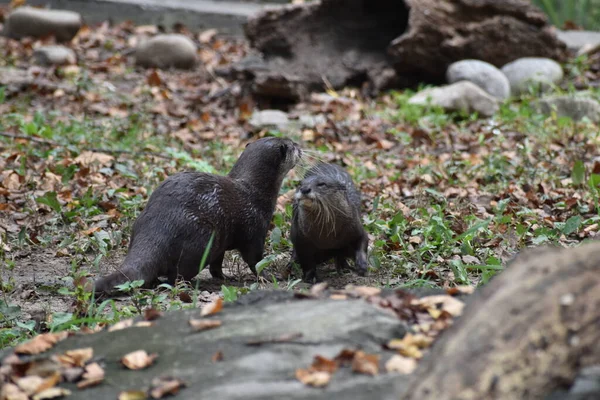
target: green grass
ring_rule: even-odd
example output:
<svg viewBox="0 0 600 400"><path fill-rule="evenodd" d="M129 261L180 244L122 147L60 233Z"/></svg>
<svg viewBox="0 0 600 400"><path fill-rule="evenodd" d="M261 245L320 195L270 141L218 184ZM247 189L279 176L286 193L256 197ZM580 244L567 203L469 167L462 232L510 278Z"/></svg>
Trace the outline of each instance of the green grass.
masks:
<svg viewBox="0 0 600 400"><path fill-rule="evenodd" d="M534 0L532 2L542 9L548 16L551 23L560 28L562 28L568 21L574 23L579 26L589 30L597 30L600 26L600 1L596 0Z"/></svg>

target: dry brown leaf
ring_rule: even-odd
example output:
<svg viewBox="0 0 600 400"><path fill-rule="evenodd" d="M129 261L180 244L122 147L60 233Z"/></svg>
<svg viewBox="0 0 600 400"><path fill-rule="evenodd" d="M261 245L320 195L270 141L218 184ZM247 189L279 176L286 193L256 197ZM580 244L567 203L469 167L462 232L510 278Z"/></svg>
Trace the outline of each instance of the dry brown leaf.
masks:
<svg viewBox="0 0 600 400"><path fill-rule="evenodd" d="M10 383L4 383L0 390L0 399L5 400L27 400L29 399L28 395L21 390L17 385Z"/></svg>
<svg viewBox="0 0 600 400"><path fill-rule="evenodd" d="M446 290L446 293L449 295L468 294L472 294L475 290L474 286L469 286L464 285L460 286L452 287Z"/></svg>
<svg viewBox="0 0 600 400"><path fill-rule="evenodd" d="M316 355L310 368L313 370L318 371L329 372L327 373L333 374L338 368L338 363L334 360L329 359L320 355Z"/></svg>
<svg viewBox="0 0 600 400"><path fill-rule="evenodd" d="M148 398L146 392L139 390L127 390L129 391L124 391L119 393L118 400L144 400Z"/></svg>
<svg viewBox="0 0 600 400"><path fill-rule="evenodd" d="M19 345L15 347L15 353L20 354L38 354L48 350L54 346L58 342L65 339L69 334L66 332L60 332L58 333L49 333L41 334L26 342Z"/></svg>
<svg viewBox="0 0 600 400"><path fill-rule="evenodd" d="M119 322L113 325L108 328L108 332L111 332L131 327L133 324L133 319L129 318L131 319L126 319Z"/></svg>
<svg viewBox="0 0 600 400"><path fill-rule="evenodd" d="M334 359L337 362L342 365L345 364L351 364L357 351L354 350L346 349L342 349Z"/></svg>
<svg viewBox="0 0 600 400"><path fill-rule="evenodd" d="M67 351L63 354L61 354L56 357L61 364L68 366L72 366L83 367L87 361L89 361L93 356L93 348L89 347L85 348L77 349Z"/></svg>
<svg viewBox="0 0 600 400"><path fill-rule="evenodd" d="M85 373L83 375L83 380L78 383L77 386L80 389L86 388L92 386L94 386L100 383L104 380L105 373L98 363L92 363L87 365L85 369Z"/></svg>
<svg viewBox="0 0 600 400"><path fill-rule="evenodd" d="M98 152L86 151L88 150L82 152L79 156L74 159L74 163L79 164L82 166L87 167L92 164L97 163L101 166L107 166L111 164L114 160L114 156L107 154Z"/></svg>
<svg viewBox="0 0 600 400"><path fill-rule="evenodd" d="M147 82L149 86L161 86L162 84L162 80L157 70L155 69L148 74L146 81Z"/></svg>
<svg viewBox="0 0 600 400"><path fill-rule="evenodd" d="M58 387L54 387L49 389L48 389L41 392L37 394L32 397L32 400L40 400L53 399L68 396L71 394L71 391L67 389Z"/></svg>
<svg viewBox="0 0 600 400"><path fill-rule="evenodd" d="M169 378L164 377L153 379L152 384L152 388L150 391L150 396L155 399L163 398L166 395L175 395L181 388L186 386L182 380L175 378Z"/></svg>
<svg viewBox="0 0 600 400"><path fill-rule="evenodd" d="M209 29L202 32L198 35L198 39L201 43L205 43L205 44L210 42L218 32L217 29L212 28L214 29Z"/></svg>
<svg viewBox="0 0 600 400"><path fill-rule="evenodd" d="M377 375L379 371L379 362L380 356L375 354L368 354L361 351L357 351L354 356L352 363L352 370L356 372L371 375Z"/></svg>
<svg viewBox="0 0 600 400"><path fill-rule="evenodd" d="M121 358L121 362L128 368L134 370L142 369L147 367L151 365L158 356L158 354L154 353L149 355L145 350L138 350L127 354Z"/></svg>
<svg viewBox="0 0 600 400"><path fill-rule="evenodd" d="M200 315L202 316L206 316L211 315L217 313L221 311L223 307L223 301L220 297L218 299L208 304L202 308Z"/></svg>
<svg viewBox="0 0 600 400"><path fill-rule="evenodd" d="M320 282L322 283L318 283L312 286L310 290L310 294L316 297L318 297L327 289L328 285L328 283L326 282Z"/></svg>
<svg viewBox="0 0 600 400"><path fill-rule="evenodd" d="M17 379L15 382L19 389L26 394L30 396L38 392L44 381L43 377L33 375L35 376L27 376Z"/></svg>
<svg viewBox="0 0 600 400"><path fill-rule="evenodd" d="M332 294L329 298L333 300L345 300L347 299L347 295L341 294Z"/></svg>
<svg viewBox="0 0 600 400"><path fill-rule="evenodd" d="M150 327L154 325L155 324L151 321L138 321L132 326L137 327Z"/></svg>
<svg viewBox="0 0 600 400"><path fill-rule="evenodd" d="M309 386L318 387L323 387L330 383L332 376L330 373L322 371L310 371L306 369L297 369L295 375L298 380L305 385Z"/></svg>
<svg viewBox="0 0 600 400"><path fill-rule="evenodd" d="M218 320L203 320L191 319L190 318L189 323L192 327L194 332L197 332L210 329L216 328L222 325L222 321Z"/></svg>
<svg viewBox="0 0 600 400"><path fill-rule="evenodd" d="M144 311L144 319L147 321L151 321L157 319L163 315L163 313L159 311L154 308L149 308Z"/></svg>
<svg viewBox="0 0 600 400"><path fill-rule="evenodd" d="M218 351L212 355L211 360L213 362L218 362L222 361L224 357L223 352L219 350L220 351Z"/></svg>
<svg viewBox="0 0 600 400"><path fill-rule="evenodd" d="M447 312L455 317L461 315L465 304L461 301L451 296L447 295L434 295L432 296L426 296L419 299L416 299L411 302L414 305L418 305L424 307L428 309L440 309Z"/></svg>
<svg viewBox="0 0 600 400"><path fill-rule="evenodd" d="M350 293L353 294L357 295L361 297L366 298L373 296L379 295L381 293L381 289L379 288L364 286L358 286L348 285L345 290Z"/></svg>
<svg viewBox="0 0 600 400"><path fill-rule="evenodd" d="M387 372L397 372L401 374L410 374L415 370L417 366L417 362L415 359L404 357L400 355L394 355L386 362L385 367Z"/></svg>

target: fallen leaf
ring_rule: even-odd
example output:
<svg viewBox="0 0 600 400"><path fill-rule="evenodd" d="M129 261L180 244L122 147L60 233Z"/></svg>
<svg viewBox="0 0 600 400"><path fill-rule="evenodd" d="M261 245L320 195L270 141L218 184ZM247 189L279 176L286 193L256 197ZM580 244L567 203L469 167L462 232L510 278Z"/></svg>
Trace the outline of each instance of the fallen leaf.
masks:
<svg viewBox="0 0 600 400"><path fill-rule="evenodd" d="M100 383L104 380L105 373L98 363L92 363L86 366L85 371L83 375L83 380L78 383L77 386L80 389L86 388L92 386L94 386Z"/></svg>
<svg viewBox="0 0 600 400"><path fill-rule="evenodd" d="M310 371L306 369L297 369L295 373L296 378L303 384L308 386L319 387L323 387L329 384L332 376L330 373L321 371Z"/></svg>
<svg viewBox="0 0 600 400"><path fill-rule="evenodd" d="M138 350L127 354L121 358L121 362L128 368L134 370L142 369L147 367L151 365L158 356L158 354L154 353L149 355L145 350Z"/></svg>
<svg viewBox="0 0 600 400"><path fill-rule="evenodd" d="M415 370L417 366L417 362L415 359L404 357L400 355L394 355L386 362L385 367L387 372L397 372L401 374L410 374Z"/></svg>
<svg viewBox="0 0 600 400"><path fill-rule="evenodd" d="M319 355L316 355L311 366L312 369L316 371L323 371L332 374L338 369L338 363L335 361Z"/></svg>
<svg viewBox="0 0 600 400"><path fill-rule="evenodd" d="M223 307L223 301L220 297L218 299L208 304L202 308L200 315L202 316L206 316L211 315L217 313L221 311Z"/></svg>
<svg viewBox="0 0 600 400"><path fill-rule="evenodd" d="M138 321L132 326L137 327L149 327L153 326L154 323L151 321Z"/></svg>
<svg viewBox="0 0 600 400"><path fill-rule="evenodd" d="M218 320L203 320L191 319L190 318L189 323L192 327L194 332L197 332L206 330L216 328L222 325L222 321Z"/></svg>
<svg viewBox="0 0 600 400"><path fill-rule="evenodd" d="M211 360L213 362L219 362L223 360L224 356L222 351L218 351L212 355Z"/></svg>
<svg viewBox="0 0 600 400"><path fill-rule="evenodd" d="M357 296L365 298L378 295L381 293L381 289L379 288L364 286L358 286L348 285L345 289L345 291L349 292L351 294L357 295Z"/></svg>
<svg viewBox="0 0 600 400"><path fill-rule="evenodd" d="M189 293L185 292L180 292L179 294L179 298L182 302L187 303L192 303L193 301L193 300Z"/></svg>
<svg viewBox="0 0 600 400"><path fill-rule="evenodd" d="M347 295L341 294L332 294L330 297L330 299L335 300L346 300L348 298Z"/></svg>
<svg viewBox="0 0 600 400"><path fill-rule="evenodd" d="M153 379L152 384L152 389L150 390L150 394L152 398L157 399L165 397L165 395L175 395L181 388L186 386L182 380L175 378L165 378L157 378Z"/></svg>
<svg viewBox="0 0 600 400"><path fill-rule="evenodd" d="M342 349L334 359L337 362L341 365L347 364L351 364L357 351L354 350L346 349Z"/></svg>
<svg viewBox="0 0 600 400"><path fill-rule="evenodd" d="M470 286L462 285L464 286L460 286L452 287L446 290L446 293L449 295L468 294L472 294L475 290L474 286Z"/></svg>
<svg viewBox="0 0 600 400"><path fill-rule="evenodd" d="M377 375L379 371L379 362L380 356L375 354L367 354L362 351L357 351L354 356L352 363L352 370L361 373L371 375Z"/></svg>
<svg viewBox="0 0 600 400"><path fill-rule="evenodd" d="M15 353L20 354L38 354L48 350L54 346L58 342L65 339L68 335L68 332L61 332L57 333L47 333L36 336L32 339L15 347Z"/></svg>
<svg viewBox="0 0 600 400"><path fill-rule="evenodd" d="M35 375L33 376L26 376L22 378L17 379L15 382L19 389L26 394L30 396L40 391L39 389L44 381L44 378Z"/></svg>
<svg viewBox="0 0 600 400"><path fill-rule="evenodd" d="M311 287L310 292L314 297L318 297L327 289L328 285L328 283L326 282L322 282L316 284Z"/></svg>
<svg viewBox="0 0 600 400"><path fill-rule="evenodd" d="M127 390L129 391L124 391L119 393L118 400L144 400L148 398L146 392L139 390Z"/></svg>
<svg viewBox="0 0 600 400"><path fill-rule="evenodd" d="M113 325L108 328L108 332L111 332L131 327L133 324L133 319L129 318L131 319L126 319L119 322Z"/></svg>
<svg viewBox="0 0 600 400"><path fill-rule="evenodd" d="M159 311L154 308L149 308L144 311L144 319L147 321L151 321L157 319L163 315L163 313Z"/></svg>
<svg viewBox="0 0 600 400"><path fill-rule="evenodd" d="M147 82L149 86L161 86L162 84L162 80L157 70L155 69L148 74L146 81Z"/></svg>
<svg viewBox="0 0 600 400"><path fill-rule="evenodd" d="M209 29L202 32L198 35L198 40L202 43L209 43L214 37L218 32L217 29L212 28L214 29Z"/></svg>
<svg viewBox="0 0 600 400"><path fill-rule="evenodd" d="M88 151L84 151L78 156L73 160L73 162L82 166L86 167L92 164L97 163L101 166L108 166L114 160L113 156L108 154L97 152Z"/></svg>
<svg viewBox="0 0 600 400"><path fill-rule="evenodd" d="M413 305L418 305L427 308L438 309L438 306L443 310L455 317L461 315L465 304L461 301L451 296L447 295L434 295L432 296L426 296L419 299L414 299L412 302Z"/></svg>
<svg viewBox="0 0 600 400"><path fill-rule="evenodd" d="M37 394L32 397L33 400L40 400L53 399L61 397L69 396L71 393L71 391L67 389L58 387L53 387Z"/></svg>
<svg viewBox="0 0 600 400"><path fill-rule="evenodd" d="M93 348L89 347L88 348L84 348L66 351L64 354L57 355L57 358L60 363L67 366L72 366L83 367L87 361L89 361L93 356Z"/></svg>
<svg viewBox="0 0 600 400"><path fill-rule="evenodd" d="M20 389L17 385L10 383L4 383L0 391L0 398L3 400L28 400L29 396Z"/></svg>

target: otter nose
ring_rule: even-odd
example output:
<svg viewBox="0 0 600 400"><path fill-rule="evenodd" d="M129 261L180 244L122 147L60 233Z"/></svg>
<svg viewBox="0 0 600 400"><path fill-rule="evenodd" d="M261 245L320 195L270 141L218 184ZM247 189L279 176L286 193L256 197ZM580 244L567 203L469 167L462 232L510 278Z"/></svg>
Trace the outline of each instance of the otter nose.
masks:
<svg viewBox="0 0 600 400"><path fill-rule="evenodd" d="M311 188L309 187L302 187L301 189L301 193L305 195L310 193L311 192Z"/></svg>

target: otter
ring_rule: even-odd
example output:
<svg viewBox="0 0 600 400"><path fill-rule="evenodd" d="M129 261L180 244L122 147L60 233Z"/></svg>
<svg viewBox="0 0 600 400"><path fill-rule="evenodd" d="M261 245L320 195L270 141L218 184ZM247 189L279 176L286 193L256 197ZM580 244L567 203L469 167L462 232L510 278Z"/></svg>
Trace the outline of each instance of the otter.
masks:
<svg viewBox="0 0 600 400"><path fill-rule="evenodd" d="M359 275L364 276L367 272L367 258L368 236L361 222L361 196L347 171L338 165L326 163L318 163L308 171L296 191L293 202L292 223L290 237L293 245L292 260L301 266L304 282L320 281L315 270L317 265L334 258L338 272L348 267L347 258L354 259L355 268Z"/></svg>
<svg viewBox="0 0 600 400"><path fill-rule="evenodd" d="M120 270L94 281L94 291L99 294L112 295L117 293L115 286L130 280L144 280L144 288L156 287L158 277L166 275L169 283L174 284L178 276L190 281L198 273L203 255L212 236L212 241L205 263L213 277L223 279L222 266L225 251L237 249L252 272L256 274L255 264L263 258L265 240L283 179L301 158L301 151L298 145L290 139L267 137L248 143L228 175L224 176L193 171L179 172L165 179L151 195L146 206L133 224L131 239L126 257Z"/></svg>

